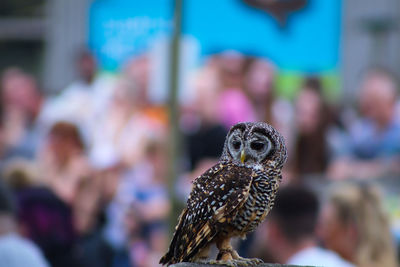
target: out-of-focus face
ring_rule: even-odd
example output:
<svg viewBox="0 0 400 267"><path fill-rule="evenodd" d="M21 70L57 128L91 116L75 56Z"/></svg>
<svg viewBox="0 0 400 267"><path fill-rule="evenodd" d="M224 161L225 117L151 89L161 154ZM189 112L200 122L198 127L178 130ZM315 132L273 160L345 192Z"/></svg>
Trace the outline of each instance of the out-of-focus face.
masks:
<svg viewBox="0 0 400 267"><path fill-rule="evenodd" d="M3 100L5 105L9 105L23 109L27 111L34 111L38 102L40 97L38 91L37 85L35 80L31 77L22 73L11 76L4 80L2 85L3 89L2 94Z"/></svg>
<svg viewBox="0 0 400 267"><path fill-rule="evenodd" d="M319 125L321 113L321 109L322 101L320 97L317 93L310 89L304 88L306 89L301 90L296 102L296 120L299 131L303 133L310 133L315 131Z"/></svg>
<svg viewBox="0 0 400 267"><path fill-rule="evenodd" d="M274 70L272 65L267 62L262 61L258 60L251 64L245 80L246 88L251 97L255 99L263 99L271 93L273 80L274 76Z"/></svg>
<svg viewBox="0 0 400 267"><path fill-rule="evenodd" d="M88 54L86 55L84 55L79 59L78 64L79 76L80 74L81 78L87 82L92 82L97 70L97 66L96 61L94 57Z"/></svg>
<svg viewBox="0 0 400 267"><path fill-rule="evenodd" d="M56 134L49 134L47 142L49 146L50 149L54 155L62 157L69 149L68 150L70 143L66 138Z"/></svg>
<svg viewBox="0 0 400 267"><path fill-rule="evenodd" d="M112 111L119 110L119 111L123 110L127 111L131 111L133 107L137 107L141 104L140 102L141 100L138 95L138 90L136 84L133 82L125 78L120 78L115 85L113 89L112 104L113 106Z"/></svg>
<svg viewBox="0 0 400 267"><path fill-rule="evenodd" d="M336 252L342 257L348 260L352 261L354 256L354 252L356 248L357 238L356 233L353 227L349 224L345 224L339 220L336 209L333 204L327 203L323 208L320 215L317 231L318 236L321 240L326 248Z"/></svg>
<svg viewBox="0 0 400 267"><path fill-rule="evenodd" d="M73 136L73 134L67 129L62 130L58 129L59 130L51 130L47 137L46 142L49 151L56 159L61 161L82 151L82 147L79 140L76 139L80 137Z"/></svg>
<svg viewBox="0 0 400 267"><path fill-rule="evenodd" d="M217 105L218 107L219 90L219 86L220 86L217 74L215 70L211 68L206 68L198 74L194 81L195 93L195 109L202 119L206 121L215 121L218 117L218 112Z"/></svg>
<svg viewBox="0 0 400 267"><path fill-rule="evenodd" d="M244 56L236 52L227 52L221 54L218 58L218 64L221 71L221 76L222 86L225 88L238 88L242 86L243 78L243 68L245 60Z"/></svg>
<svg viewBox="0 0 400 267"><path fill-rule="evenodd" d="M132 79L138 88L138 98L139 98L143 101L147 101L148 87L149 81L149 77L152 70L151 67L152 67L151 62L148 56L144 55L143 56L133 59L127 66L125 70L125 72L130 79Z"/></svg>
<svg viewBox="0 0 400 267"><path fill-rule="evenodd" d="M371 76L366 78L361 88L359 102L360 111L364 116L377 122L381 124L384 124L391 120L393 115L396 98L396 90L392 81L387 77L380 75L376 74L372 74Z"/></svg>

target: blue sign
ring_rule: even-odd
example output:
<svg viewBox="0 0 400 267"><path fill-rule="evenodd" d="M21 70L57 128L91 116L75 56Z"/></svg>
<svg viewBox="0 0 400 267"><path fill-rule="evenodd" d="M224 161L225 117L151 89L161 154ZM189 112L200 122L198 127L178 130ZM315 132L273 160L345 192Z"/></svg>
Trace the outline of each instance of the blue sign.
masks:
<svg viewBox="0 0 400 267"><path fill-rule="evenodd" d="M281 69L306 72L328 71L337 69L339 62L339 52L341 17L341 0L309 0L307 6L303 9L289 14L287 26L282 29L273 17L262 11L251 7L240 0L183 0L183 34L196 40L200 48L200 59L205 56L225 50L235 50L254 55L268 58L275 62ZM173 0L98 0L93 3L90 10L90 30L89 45L97 54L104 69L115 70L128 58L149 50L150 46L162 36L170 35L172 27L173 7Z"/></svg>
<svg viewBox="0 0 400 267"><path fill-rule="evenodd" d="M141 54L145 52L149 49L149 45L157 39L162 34L169 34L172 26L172 1L168 0L143 1L137 0L97 0L92 5L90 9L89 24L89 46L95 53L99 59L102 67L107 70L115 70L122 64L133 56Z"/></svg>

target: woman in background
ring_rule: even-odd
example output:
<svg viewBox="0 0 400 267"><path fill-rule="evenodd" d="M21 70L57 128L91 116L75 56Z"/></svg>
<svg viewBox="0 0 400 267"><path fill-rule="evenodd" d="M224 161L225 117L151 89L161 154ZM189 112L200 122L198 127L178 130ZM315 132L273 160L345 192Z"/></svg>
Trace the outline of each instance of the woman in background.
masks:
<svg viewBox="0 0 400 267"><path fill-rule="evenodd" d="M360 267L393 267L397 266L394 242L391 235L389 224L388 217L384 211L381 198L378 190L374 187L366 184L348 183L343 183L336 186L330 191L327 202L323 207L320 219L319 232L320 237L327 248L336 252L342 257Z"/></svg>
<svg viewBox="0 0 400 267"><path fill-rule="evenodd" d="M295 122L297 126L297 135L294 141L292 156L289 162L292 171L295 177L299 177L300 179L306 175L315 174L322 174L325 170L328 164L329 150L327 139L327 134L330 126L329 109L322 96L322 88L320 80L316 78L308 78L305 82L297 98L295 105Z"/></svg>

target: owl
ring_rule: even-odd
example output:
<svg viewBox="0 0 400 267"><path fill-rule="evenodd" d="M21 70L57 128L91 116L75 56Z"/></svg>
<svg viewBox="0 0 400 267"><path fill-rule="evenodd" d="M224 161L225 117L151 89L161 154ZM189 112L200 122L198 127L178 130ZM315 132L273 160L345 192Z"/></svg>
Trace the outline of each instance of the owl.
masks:
<svg viewBox="0 0 400 267"><path fill-rule="evenodd" d="M227 134L222 155L218 163L194 180L192 190L187 201L187 205L182 212L168 251L161 259L159 264L168 265L180 262L193 262L213 264L224 264L230 266L249 266L256 265L262 261L258 259L248 259L240 257L231 245L230 239L234 237L244 238L246 234L253 231L264 219L273 205L275 197L281 178L281 170L287 158L287 152L284 140L280 133L267 123L260 122L254 123L249 122L235 124ZM208 252L212 244L216 244L219 252L216 260L208 260Z"/></svg>

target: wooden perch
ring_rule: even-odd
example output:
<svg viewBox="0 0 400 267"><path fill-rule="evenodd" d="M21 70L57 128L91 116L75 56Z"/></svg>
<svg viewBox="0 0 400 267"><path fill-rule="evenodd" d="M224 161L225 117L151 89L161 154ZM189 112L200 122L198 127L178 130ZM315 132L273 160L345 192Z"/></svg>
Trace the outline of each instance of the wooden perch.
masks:
<svg viewBox="0 0 400 267"><path fill-rule="evenodd" d="M185 263L180 263L171 265L171 267L221 267L225 265L215 265L205 264L191 263L187 263L183 262ZM277 264L267 263L263 263L256 266L257 267L301 267L296 265ZM300 266L303 267L313 267L311 266ZM248 267L247 265L246 267Z"/></svg>

